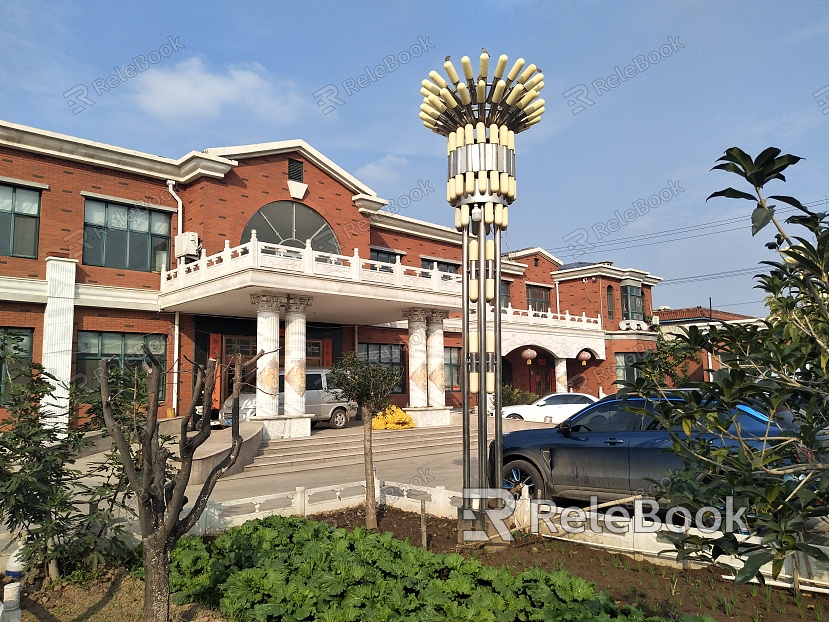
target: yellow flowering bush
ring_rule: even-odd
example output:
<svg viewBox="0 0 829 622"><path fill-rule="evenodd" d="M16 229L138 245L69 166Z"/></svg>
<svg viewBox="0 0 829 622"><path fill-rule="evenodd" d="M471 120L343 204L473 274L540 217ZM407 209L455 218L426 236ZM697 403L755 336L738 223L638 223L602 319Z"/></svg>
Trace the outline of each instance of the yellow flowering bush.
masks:
<svg viewBox="0 0 829 622"><path fill-rule="evenodd" d="M372 421L372 429L379 430L405 429L416 427L412 418L396 405L389 405L375 416Z"/></svg>

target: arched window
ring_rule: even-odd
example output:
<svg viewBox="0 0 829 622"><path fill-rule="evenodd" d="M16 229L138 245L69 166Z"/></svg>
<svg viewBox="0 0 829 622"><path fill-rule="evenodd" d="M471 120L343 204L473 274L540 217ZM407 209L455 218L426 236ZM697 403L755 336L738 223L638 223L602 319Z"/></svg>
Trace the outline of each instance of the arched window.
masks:
<svg viewBox="0 0 829 622"><path fill-rule="evenodd" d="M613 287L609 285L606 290L607 301L606 305L607 309L607 319L614 319L614 300Z"/></svg>
<svg viewBox="0 0 829 622"><path fill-rule="evenodd" d="M311 240L311 249L334 254L340 254L340 247L334 232L322 216L311 208L303 204L291 201L278 201L264 205L249 220L243 232L241 243L249 242L252 230L256 229L258 241L300 248L304 248L307 240Z"/></svg>

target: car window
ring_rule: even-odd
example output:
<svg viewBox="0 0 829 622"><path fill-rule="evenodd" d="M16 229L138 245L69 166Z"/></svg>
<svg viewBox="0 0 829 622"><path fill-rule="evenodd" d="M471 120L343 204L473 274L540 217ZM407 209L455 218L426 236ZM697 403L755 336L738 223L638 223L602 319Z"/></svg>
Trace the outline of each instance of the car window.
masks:
<svg viewBox="0 0 829 622"><path fill-rule="evenodd" d="M656 418L649 416L643 416L642 427L641 426L642 431L666 431L665 426ZM672 431L677 432L682 432L683 430L681 425L672 426Z"/></svg>
<svg viewBox="0 0 829 622"><path fill-rule="evenodd" d="M595 432L626 432L634 429L638 415L623 410L621 402L616 401L608 403L601 404L579 415L571 420L571 427L576 430Z"/></svg>
<svg viewBox="0 0 829 622"><path fill-rule="evenodd" d="M572 403L579 405L587 405L595 402L588 397L581 395L572 395Z"/></svg>
<svg viewBox="0 0 829 622"><path fill-rule="evenodd" d="M322 390L322 375L319 373L306 373L306 391Z"/></svg>
<svg viewBox="0 0 829 622"><path fill-rule="evenodd" d="M544 404L549 406L560 405L570 403L567 401L568 395L551 395L545 399Z"/></svg>

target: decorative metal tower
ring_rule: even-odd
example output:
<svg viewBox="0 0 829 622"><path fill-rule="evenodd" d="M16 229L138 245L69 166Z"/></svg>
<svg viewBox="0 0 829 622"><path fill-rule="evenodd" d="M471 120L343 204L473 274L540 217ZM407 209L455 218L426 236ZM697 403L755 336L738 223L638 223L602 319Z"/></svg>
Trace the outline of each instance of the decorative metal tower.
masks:
<svg viewBox="0 0 829 622"><path fill-rule="evenodd" d="M534 64L526 65L520 57L505 75L509 57L502 55L498 58L493 74L489 76L489 54L482 50L476 75L469 57L461 58L462 79L447 55L444 67L448 81L434 70L422 84L423 102L420 107L420 117L426 127L448 139L448 167L447 200L455 209L455 226L462 234L462 350L464 357L461 379L463 418L463 485L465 490L471 488L470 395L476 395L478 415L478 487L486 487L488 447L487 419L490 395L494 411L494 483L502 482L501 409L501 233L508 227L508 208L516 196L515 135L538 123L544 110L544 100L539 98L544 76ZM464 497L464 509L470 508L470 499ZM473 315L476 329L470 329Z"/></svg>

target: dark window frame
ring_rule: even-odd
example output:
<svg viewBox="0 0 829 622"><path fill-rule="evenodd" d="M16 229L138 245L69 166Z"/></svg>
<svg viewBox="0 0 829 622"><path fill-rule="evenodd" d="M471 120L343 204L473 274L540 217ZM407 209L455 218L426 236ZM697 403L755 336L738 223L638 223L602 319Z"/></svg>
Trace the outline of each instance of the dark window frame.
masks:
<svg viewBox="0 0 829 622"><path fill-rule="evenodd" d="M502 309L506 309L509 305L511 300L510 295L510 290L511 282L502 280L501 282L500 301L500 305Z"/></svg>
<svg viewBox="0 0 829 622"><path fill-rule="evenodd" d="M550 310L551 306L550 302L551 298L551 288L527 284L526 289L527 304L528 310L544 313ZM540 296L541 292L544 292L544 298ZM542 305L543 303L543 308L538 308Z"/></svg>
<svg viewBox="0 0 829 622"><path fill-rule="evenodd" d="M34 329L21 327L0 327L0 351L6 347L5 341L7 337L15 338L19 336L23 338L23 343L15 345L8 344L11 350L11 354L19 361L20 369L16 370L7 364L5 356L0 357L0 407L4 402L4 396L10 388L10 384L31 365L33 357ZM26 350L20 350L21 344Z"/></svg>
<svg viewBox="0 0 829 622"><path fill-rule="evenodd" d="M152 273L170 269L172 222L170 212L150 209L146 207L96 199L85 199L84 210L83 260L84 265ZM103 206L103 220L93 212ZM123 240L115 241L116 234L123 235ZM161 260L154 256L156 252L162 253ZM120 251L123 247L123 261L116 261L121 258ZM146 230L142 230L140 223L146 223ZM144 253L138 251L141 245L145 248Z"/></svg>
<svg viewBox="0 0 829 622"><path fill-rule="evenodd" d="M461 347L456 347L444 346L444 389L448 392L460 392L461 357Z"/></svg>
<svg viewBox="0 0 829 622"><path fill-rule="evenodd" d="M0 256L4 256L27 259L37 259L39 250L39 231L42 203L42 191L38 189L14 184L2 183L0 187L0 193L5 189L11 189L11 201L9 210L0 209L0 239L7 234L8 248L0 247ZM34 236L25 235L25 243L33 243L33 253L14 252L18 245L15 237L15 227L22 226L23 222L33 223L34 229ZM21 192L37 194L37 207L36 214L19 211L17 195ZM2 224L4 217L8 217L8 230ZM19 245L22 246L24 242L20 241Z"/></svg>
<svg viewBox="0 0 829 622"><path fill-rule="evenodd" d="M159 390L159 400L164 402L166 391L167 334L150 334L104 331L79 331L77 336L78 342L76 353L76 370L75 384L94 389L99 387L97 377L89 377L83 374L80 370L89 366L81 361L95 361L106 362L108 366L116 365L122 368L129 366L135 366L143 364L147 359L146 355L139 351L137 341L141 339L141 345L147 345L159 360L162 368ZM81 352L81 342L84 337L92 341L91 335L95 335L95 340L97 344L96 352ZM118 338L120 342L120 349L118 353L105 351L104 341L106 336L112 339ZM133 341L133 351L128 351L128 341ZM156 345L159 340L162 344L160 348Z"/></svg>
<svg viewBox="0 0 829 622"><path fill-rule="evenodd" d="M620 288L620 294L622 305L622 320L635 320L644 321L644 293L641 286L629 285L622 285Z"/></svg>
<svg viewBox="0 0 829 622"><path fill-rule="evenodd" d="M407 391L407 382L405 348L400 344L368 343L359 343L357 350L359 356L373 364L378 364L400 369L401 371L401 379L399 384L395 386L391 393L394 394L405 394ZM399 351L399 361L390 360L389 354L394 350ZM372 360L372 353L376 351L376 360Z"/></svg>
<svg viewBox="0 0 829 622"><path fill-rule="evenodd" d="M608 284L606 291L607 319L614 319L614 307L615 303L614 298L614 291L612 286Z"/></svg>

